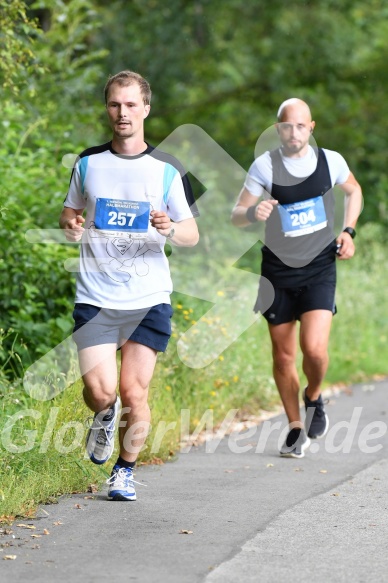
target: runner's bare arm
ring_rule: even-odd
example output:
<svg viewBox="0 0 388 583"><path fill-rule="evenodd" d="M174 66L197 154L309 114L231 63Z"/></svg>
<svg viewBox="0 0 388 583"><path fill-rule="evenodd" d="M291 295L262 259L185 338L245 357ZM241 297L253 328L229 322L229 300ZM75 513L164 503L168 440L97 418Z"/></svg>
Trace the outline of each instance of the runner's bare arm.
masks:
<svg viewBox="0 0 388 583"><path fill-rule="evenodd" d="M199 237L198 228L195 219L193 218L186 219L182 221L176 222L171 221L171 220L165 212L161 211L151 211L151 225L156 228L159 233L167 238L173 245L189 247L194 246L198 243Z"/></svg>
<svg viewBox="0 0 388 583"><path fill-rule="evenodd" d="M347 180L347 182L338 185L345 193L345 204L343 228L348 227L355 228L359 216L362 209L362 192L359 184L351 172ZM352 238L347 232L342 232L337 238L337 245L341 245L338 259L349 259L354 255L355 249L354 243Z"/></svg>

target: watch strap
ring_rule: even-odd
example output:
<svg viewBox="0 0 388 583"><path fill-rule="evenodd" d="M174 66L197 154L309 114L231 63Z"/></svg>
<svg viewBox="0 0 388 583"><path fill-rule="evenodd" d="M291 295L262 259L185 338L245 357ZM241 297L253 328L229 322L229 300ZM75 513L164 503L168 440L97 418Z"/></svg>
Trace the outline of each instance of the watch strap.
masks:
<svg viewBox="0 0 388 583"><path fill-rule="evenodd" d="M356 230L350 227L345 227L343 230L343 232L345 232L349 234L352 238L353 239L355 238L356 234Z"/></svg>

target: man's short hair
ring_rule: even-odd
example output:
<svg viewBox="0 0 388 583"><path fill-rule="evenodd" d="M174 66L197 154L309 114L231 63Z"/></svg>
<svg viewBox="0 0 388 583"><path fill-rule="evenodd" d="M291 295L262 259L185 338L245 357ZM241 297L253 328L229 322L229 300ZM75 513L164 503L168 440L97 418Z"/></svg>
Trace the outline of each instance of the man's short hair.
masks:
<svg viewBox="0 0 388 583"><path fill-rule="evenodd" d="M142 95L144 104L149 105L151 101L151 89L148 81L139 74L135 72L127 70L124 70L114 75L109 77L104 89L105 103L107 104L109 89L113 84L117 84L121 87L125 87L134 84L138 84Z"/></svg>

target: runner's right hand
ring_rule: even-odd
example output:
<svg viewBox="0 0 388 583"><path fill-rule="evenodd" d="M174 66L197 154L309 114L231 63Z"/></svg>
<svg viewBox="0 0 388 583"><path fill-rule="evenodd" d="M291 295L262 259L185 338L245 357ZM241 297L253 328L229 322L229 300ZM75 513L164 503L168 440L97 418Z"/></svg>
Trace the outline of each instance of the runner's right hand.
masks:
<svg viewBox="0 0 388 583"><path fill-rule="evenodd" d="M272 199L270 200L263 200L257 205L256 210L255 216L258 221L265 221L268 219L272 212L274 207L278 204L277 200Z"/></svg>
<svg viewBox="0 0 388 583"><path fill-rule="evenodd" d="M65 236L67 240L73 242L77 242L81 239L85 229L81 226L86 220L80 215L78 215L72 219L68 219L64 227Z"/></svg>

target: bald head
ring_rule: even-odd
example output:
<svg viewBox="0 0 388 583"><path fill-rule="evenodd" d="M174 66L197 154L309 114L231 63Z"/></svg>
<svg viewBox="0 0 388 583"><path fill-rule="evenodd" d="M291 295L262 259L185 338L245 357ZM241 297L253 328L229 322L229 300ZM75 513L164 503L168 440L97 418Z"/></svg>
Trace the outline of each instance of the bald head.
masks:
<svg viewBox="0 0 388 583"><path fill-rule="evenodd" d="M307 120L311 122L312 118L310 109L306 102L300 99L296 98L290 98L282 103L279 108L277 115L278 122L283 122L288 121L288 117L296 115L302 116Z"/></svg>
<svg viewBox="0 0 388 583"><path fill-rule="evenodd" d="M315 126L315 122L311 118L311 114L309 106L303 101L296 98L285 100L281 105L278 112L278 122L275 124L279 135L283 150L286 156L293 157L302 157L308 152L309 138Z"/></svg>

